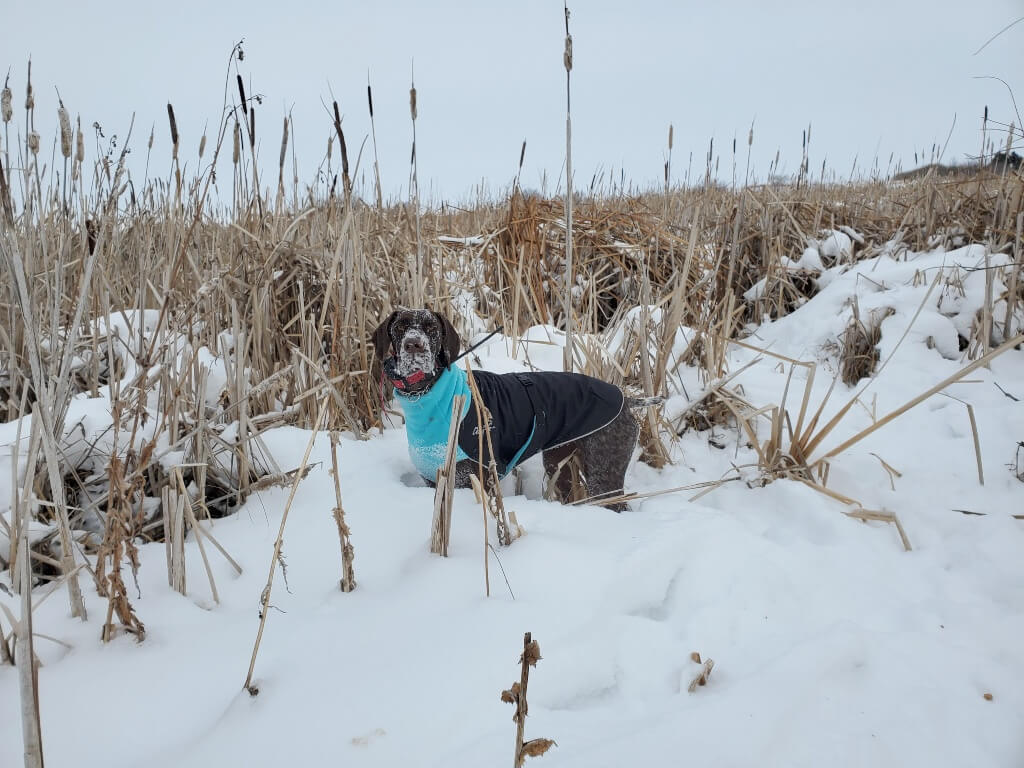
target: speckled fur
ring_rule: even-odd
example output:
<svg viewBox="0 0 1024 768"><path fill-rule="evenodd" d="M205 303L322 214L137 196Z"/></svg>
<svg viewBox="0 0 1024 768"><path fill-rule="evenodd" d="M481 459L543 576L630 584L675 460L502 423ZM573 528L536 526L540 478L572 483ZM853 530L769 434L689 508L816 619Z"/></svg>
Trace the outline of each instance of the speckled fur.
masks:
<svg viewBox="0 0 1024 768"><path fill-rule="evenodd" d="M576 453L581 461L583 478L589 496L614 496L623 491L625 475L641 429L631 409L661 403L661 398L636 399L627 397L618 416L604 428L590 435L562 446L542 452L545 471L550 477L566 456ZM450 322L438 313L422 310L397 310L379 326L372 337L378 362L383 361L393 347L397 356L399 371L406 376L418 369L429 375L437 369L445 367L458 355L459 339ZM478 474L479 466L476 461L469 459L457 462L455 482L458 487L470 487L470 476ZM554 484L559 500L568 498L569 472L564 468ZM428 350L406 349L406 340L427 339ZM628 508L624 502L607 506L619 512ZM432 385L432 379L426 379L418 388L422 391Z"/></svg>

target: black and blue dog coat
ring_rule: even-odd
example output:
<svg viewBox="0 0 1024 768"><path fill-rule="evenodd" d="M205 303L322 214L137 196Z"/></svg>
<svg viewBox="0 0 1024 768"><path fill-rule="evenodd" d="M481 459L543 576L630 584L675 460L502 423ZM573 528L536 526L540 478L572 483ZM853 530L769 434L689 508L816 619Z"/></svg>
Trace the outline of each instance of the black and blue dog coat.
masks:
<svg viewBox="0 0 1024 768"><path fill-rule="evenodd" d="M555 448L599 431L615 419L624 407L624 396L619 388L595 378L579 374L546 372L498 374L475 370L472 375L490 416L489 429L499 475L504 476L520 463L540 451ZM410 458L419 473L430 482L435 481L438 469L443 466L451 420L454 395L463 395L465 399L458 434L456 460L471 459L479 462L479 424L466 371L455 366L443 370L432 386L422 393L407 394L396 388L396 394L405 415ZM485 434L483 441L484 463L490 458Z"/></svg>

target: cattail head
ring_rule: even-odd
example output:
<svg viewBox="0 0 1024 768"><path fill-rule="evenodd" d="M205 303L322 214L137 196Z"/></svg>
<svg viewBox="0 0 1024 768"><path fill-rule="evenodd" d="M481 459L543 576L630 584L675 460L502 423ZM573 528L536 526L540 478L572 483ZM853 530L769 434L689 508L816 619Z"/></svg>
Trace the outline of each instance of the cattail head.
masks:
<svg viewBox="0 0 1024 768"><path fill-rule="evenodd" d="M673 126L671 123L669 127L668 138L668 148L670 152L673 147Z"/></svg>
<svg viewBox="0 0 1024 768"><path fill-rule="evenodd" d="M571 35L567 35L565 39L565 46L563 56L563 60L564 66L567 72L571 72L573 64L573 54L572 39Z"/></svg>
<svg viewBox="0 0 1024 768"><path fill-rule="evenodd" d="M232 160L233 164L237 165L240 158L240 124L236 121L234 124L233 139L233 147Z"/></svg>
<svg viewBox="0 0 1024 768"><path fill-rule="evenodd" d="M417 118L417 91L414 85L410 88L410 107L411 117L414 122Z"/></svg>
<svg viewBox="0 0 1024 768"><path fill-rule="evenodd" d="M29 149L32 153L34 155L38 153L40 145L40 137L37 131L30 131L28 134L27 142Z"/></svg>
<svg viewBox="0 0 1024 768"><path fill-rule="evenodd" d="M32 110L34 107L34 92L31 80L31 59L28 64L28 71L26 95L26 99L25 106L26 110ZM986 108L986 114L987 112L987 106Z"/></svg>
<svg viewBox="0 0 1024 768"><path fill-rule="evenodd" d="M178 151L179 137L176 121L172 105L168 103L167 107L172 145L172 157L176 160Z"/></svg>
<svg viewBox="0 0 1024 768"><path fill-rule="evenodd" d="M58 114L60 129L61 151L63 157L67 159L71 157L72 149L72 135L69 116L63 104L61 103L58 110Z"/></svg>
<svg viewBox="0 0 1024 768"><path fill-rule="evenodd" d="M373 117L373 109L372 92L371 87L368 82L367 91L369 111L369 115L372 121Z"/></svg>
<svg viewBox="0 0 1024 768"><path fill-rule="evenodd" d="M151 151L154 143L155 127L151 127L151 133L148 142L147 148Z"/></svg>
<svg viewBox="0 0 1024 768"><path fill-rule="evenodd" d="M751 126L751 127L748 134L748 147L752 145L754 133L753 132L753 126Z"/></svg>
<svg viewBox="0 0 1024 768"><path fill-rule="evenodd" d="M332 134L328 136L327 153L327 160L330 161L332 157L333 151L333 140L334 136Z"/></svg>
<svg viewBox="0 0 1024 768"><path fill-rule="evenodd" d="M75 160L78 164L84 162L85 153L84 146L84 136L81 129L80 116L76 122L76 143Z"/></svg>
<svg viewBox="0 0 1024 768"><path fill-rule="evenodd" d="M10 122L13 116L12 99L12 91L5 83L5 87L0 92L0 114L4 123Z"/></svg>
<svg viewBox="0 0 1024 768"><path fill-rule="evenodd" d="M199 159L201 160L204 154L207 140L206 134L204 133L200 140L199 149Z"/></svg>

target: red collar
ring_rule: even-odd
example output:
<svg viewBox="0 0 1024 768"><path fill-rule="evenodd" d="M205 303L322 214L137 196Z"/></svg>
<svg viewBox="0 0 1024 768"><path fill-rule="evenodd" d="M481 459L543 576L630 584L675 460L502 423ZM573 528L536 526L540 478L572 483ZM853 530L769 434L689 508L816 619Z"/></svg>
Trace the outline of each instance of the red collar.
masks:
<svg viewBox="0 0 1024 768"><path fill-rule="evenodd" d="M411 385L415 385L427 377L422 370L418 370L407 377L388 377L394 387L401 390L405 390Z"/></svg>

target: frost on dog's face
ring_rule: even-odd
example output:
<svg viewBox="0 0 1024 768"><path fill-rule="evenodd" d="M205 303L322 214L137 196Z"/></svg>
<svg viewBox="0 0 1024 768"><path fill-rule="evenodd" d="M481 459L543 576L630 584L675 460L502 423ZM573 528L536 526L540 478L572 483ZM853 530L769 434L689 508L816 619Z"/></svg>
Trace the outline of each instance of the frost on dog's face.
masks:
<svg viewBox="0 0 1024 768"><path fill-rule="evenodd" d="M414 310L401 313L395 320L390 330L391 339L396 352L397 363L396 370L401 376L408 376L420 370L428 376L433 375L439 364L437 358L442 344L443 330L436 316L428 310Z"/></svg>

